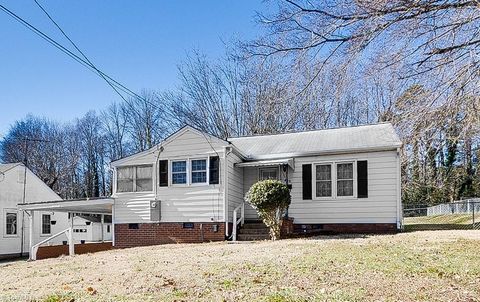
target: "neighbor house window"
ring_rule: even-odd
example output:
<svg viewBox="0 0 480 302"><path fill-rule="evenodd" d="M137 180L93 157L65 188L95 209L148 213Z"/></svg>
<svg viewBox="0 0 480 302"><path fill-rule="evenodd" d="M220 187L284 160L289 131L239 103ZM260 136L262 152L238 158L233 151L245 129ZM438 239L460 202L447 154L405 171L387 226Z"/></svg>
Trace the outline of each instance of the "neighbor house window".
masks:
<svg viewBox="0 0 480 302"><path fill-rule="evenodd" d="M202 159L200 160L191 160L191 183L206 183L207 181L207 161L206 159Z"/></svg>
<svg viewBox="0 0 480 302"><path fill-rule="evenodd" d="M121 167L117 168L117 192L133 192L152 191L153 189L152 173L153 169L152 166L133 166L129 167Z"/></svg>
<svg viewBox="0 0 480 302"><path fill-rule="evenodd" d="M17 235L17 212L12 212L6 212L5 217L5 227L6 225L5 234L8 235Z"/></svg>
<svg viewBox="0 0 480 302"><path fill-rule="evenodd" d="M354 183L353 174L353 163L338 163L336 167L337 167L337 196L353 196L353 181Z"/></svg>
<svg viewBox="0 0 480 302"><path fill-rule="evenodd" d="M43 214L42 217L42 234L51 234L51 215L47 214Z"/></svg>
<svg viewBox="0 0 480 302"><path fill-rule="evenodd" d="M109 233L111 232L111 226L109 225L107 225L106 232Z"/></svg>
<svg viewBox="0 0 480 302"><path fill-rule="evenodd" d="M260 180L266 180L270 179L277 180L278 178L278 168L261 168L259 172L260 175L259 176Z"/></svg>
<svg viewBox="0 0 480 302"><path fill-rule="evenodd" d="M322 164L320 165L316 165L315 175L316 181L316 197L331 197L332 195L332 165L330 164Z"/></svg>

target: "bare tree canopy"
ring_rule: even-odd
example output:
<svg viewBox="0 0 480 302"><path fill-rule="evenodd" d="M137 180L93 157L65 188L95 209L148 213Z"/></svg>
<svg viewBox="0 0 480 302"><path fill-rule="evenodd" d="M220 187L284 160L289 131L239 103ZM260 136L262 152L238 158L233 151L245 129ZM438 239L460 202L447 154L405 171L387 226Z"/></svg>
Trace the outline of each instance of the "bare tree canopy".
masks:
<svg viewBox="0 0 480 302"><path fill-rule="evenodd" d="M432 90L432 101L441 98L445 101L455 102L455 95L478 93L480 42L480 5L478 1L466 1L462 0L450 1L427 0L397 1L378 0L368 1L313 1L285 0L279 2L277 12L269 16L260 15L260 20L268 32L257 40L247 44L250 53L264 57L281 56L295 65L301 57L308 64L322 65L329 60L342 63L376 65L376 70L397 66L402 67L396 70L398 78L419 81ZM319 68L316 75L321 72Z"/></svg>

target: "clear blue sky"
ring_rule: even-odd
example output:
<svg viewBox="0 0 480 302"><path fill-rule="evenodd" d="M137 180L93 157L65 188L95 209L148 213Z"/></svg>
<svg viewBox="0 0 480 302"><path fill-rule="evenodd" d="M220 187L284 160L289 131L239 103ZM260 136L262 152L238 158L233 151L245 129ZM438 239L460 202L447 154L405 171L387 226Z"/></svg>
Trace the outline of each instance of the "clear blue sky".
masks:
<svg viewBox="0 0 480 302"><path fill-rule="evenodd" d="M63 1L38 0L70 36L99 68L134 91L139 91L143 88L159 90L173 88L178 83L177 66L191 49L197 49L214 59L225 53L223 41L230 41L235 38L253 38L260 29L254 21L256 11L265 11L269 6L260 0L237 1L213 0L204 1L188 0L181 1L91 0ZM60 121L68 121L81 116L88 111L103 109L111 102L120 99L109 86L98 77L59 51L5 14L0 10L0 138L12 123L30 113ZM32 0L0 0L0 3L65 45L69 45Z"/></svg>

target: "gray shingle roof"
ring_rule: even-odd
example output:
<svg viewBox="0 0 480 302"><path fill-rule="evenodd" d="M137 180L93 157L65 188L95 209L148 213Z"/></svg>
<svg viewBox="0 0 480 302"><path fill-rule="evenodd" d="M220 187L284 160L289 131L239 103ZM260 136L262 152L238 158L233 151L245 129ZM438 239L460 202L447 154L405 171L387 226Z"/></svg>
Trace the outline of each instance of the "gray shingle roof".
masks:
<svg viewBox="0 0 480 302"><path fill-rule="evenodd" d="M233 138L228 139L243 155L252 160L277 158L307 155L343 153L376 150L393 150L403 145L390 122L377 124L350 127L308 131L282 134L252 136Z"/></svg>

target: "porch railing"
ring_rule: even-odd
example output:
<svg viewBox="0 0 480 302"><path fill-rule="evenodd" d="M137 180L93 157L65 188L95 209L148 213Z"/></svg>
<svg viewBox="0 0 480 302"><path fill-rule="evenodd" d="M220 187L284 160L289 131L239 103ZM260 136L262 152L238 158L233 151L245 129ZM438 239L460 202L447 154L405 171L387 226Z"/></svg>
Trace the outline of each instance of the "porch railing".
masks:
<svg viewBox="0 0 480 302"><path fill-rule="evenodd" d="M239 225L243 226L244 222L245 210L245 205L246 204L242 203L233 210L233 222L232 237L232 241L236 241L237 239L237 233L238 225ZM237 220L239 210L240 212L240 216Z"/></svg>
<svg viewBox="0 0 480 302"><path fill-rule="evenodd" d="M74 255L74 251L73 232L73 228L69 228L64 230L58 233L47 238L32 246L30 250L30 260L37 260L37 256L38 248L43 244L63 234L65 234L67 238L69 247L69 255Z"/></svg>

